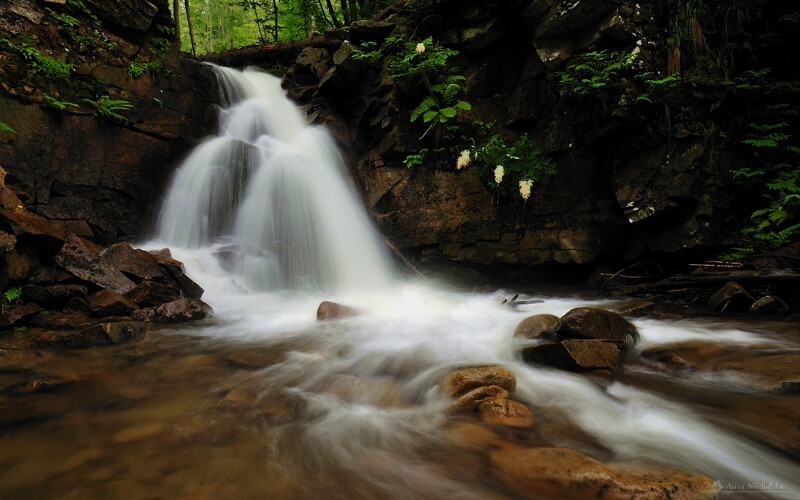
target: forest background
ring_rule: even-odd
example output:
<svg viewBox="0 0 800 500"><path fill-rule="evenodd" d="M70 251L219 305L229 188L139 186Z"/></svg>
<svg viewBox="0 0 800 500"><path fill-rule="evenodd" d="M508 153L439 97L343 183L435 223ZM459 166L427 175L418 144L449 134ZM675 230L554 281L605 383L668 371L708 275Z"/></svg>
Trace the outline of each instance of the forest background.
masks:
<svg viewBox="0 0 800 500"><path fill-rule="evenodd" d="M268 44L305 38L317 32L348 25L355 20L368 19L388 5L393 0L173 0L172 7L180 32L181 50L200 55L260 44Z"/></svg>

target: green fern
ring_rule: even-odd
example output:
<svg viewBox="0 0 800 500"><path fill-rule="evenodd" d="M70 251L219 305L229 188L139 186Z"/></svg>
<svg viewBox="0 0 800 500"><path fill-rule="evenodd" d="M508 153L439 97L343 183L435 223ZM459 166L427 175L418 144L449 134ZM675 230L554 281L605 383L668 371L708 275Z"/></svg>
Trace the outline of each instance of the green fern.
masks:
<svg viewBox="0 0 800 500"><path fill-rule="evenodd" d="M84 101L93 106L95 110L94 116L99 116L114 119L121 121L125 121L126 117L117 111L124 111L132 108L133 104L126 100L118 99L112 99L106 94L95 101L88 99L84 99Z"/></svg>
<svg viewBox="0 0 800 500"><path fill-rule="evenodd" d="M43 103L42 103L45 107L49 107L58 110L63 111L67 109L67 108L78 107L78 104L70 102L62 101L52 97L47 94L43 94Z"/></svg>
<svg viewBox="0 0 800 500"><path fill-rule="evenodd" d="M4 122L0 121L0 132L7 132L16 134L16 131Z"/></svg>

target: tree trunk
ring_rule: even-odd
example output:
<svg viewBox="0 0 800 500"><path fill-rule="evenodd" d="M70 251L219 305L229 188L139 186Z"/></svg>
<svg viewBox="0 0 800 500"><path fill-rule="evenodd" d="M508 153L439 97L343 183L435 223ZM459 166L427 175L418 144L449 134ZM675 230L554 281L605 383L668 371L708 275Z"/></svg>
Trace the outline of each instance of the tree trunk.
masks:
<svg viewBox="0 0 800 500"><path fill-rule="evenodd" d="M195 56L197 56L196 40L195 38L194 27L191 15L190 4L190 0L184 0L184 7L185 5L187 23L189 31L192 53Z"/></svg>
<svg viewBox="0 0 800 500"><path fill-rule="evenodd" d="M262 23L259 17L255 1L251 1L250 4L252 8L255 18L256 24L258 29L260 42L263 45L267 44L264 36Z"/></svg>
<svg viewBox="0 0 800 500"><path fill-rule="evenodd" d="M210 0L205 0L206 7L205 11L205 15L204 22L205 20L204 33L205 53L208 54L214 52L213 45L212 19L210 12Z"/></svg>
<svg viewBox="0 0 800 500"><path fill-rule="evenodd" d="M336 27L336 23L330 21L327 17L325 13L325 8L322 2L322 0L317 0L320 9L320 13L322 17L324 23L323 26L323 31L324 29L324 24L330 23L331 26Z"/></svg>
<svg viewBox="0 0 800 500"><path fill-rule="evenodd" d="M348 7L347 0L340 0L340 2L341 10L345 25L349 25L352 21Z"/></svg>
<svg viewBox="0 0 800 500"><path fill-rule="evenodd" d="M348 4L349 8L350 16L350 22L353 22L359 19L359 14L358 9L356 4L356 0L349 0Z"/></svg>
<svg viewBox="0 0 800 500"><path fill-rule="evenodd" d="M332 22L334 28L340 28L342 25L337 18L335 10L331 2L331 0L326 0L329 12L331 16Z"/></svg>
<svg viewBox="0 0 800 500"><path fill-rule="evenodd" d="M176 26L176 37L179 48L181 44L181 35L180 12L180 0L173 0L173 14L174 22Z"/></svg>
<svg viewBox="0 0 800 500"><path fill-rule="evenodd" d="M278 9L277 0L272 0L274 13L273 37L274 43L278 44L279 26L279 13Z"/></svg>

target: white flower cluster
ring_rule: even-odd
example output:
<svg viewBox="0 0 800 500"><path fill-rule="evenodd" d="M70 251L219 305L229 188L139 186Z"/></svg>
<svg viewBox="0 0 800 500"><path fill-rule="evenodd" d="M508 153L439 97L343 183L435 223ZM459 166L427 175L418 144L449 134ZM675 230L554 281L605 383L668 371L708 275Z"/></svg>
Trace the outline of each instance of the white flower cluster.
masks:
<svg viewBox="0 0 800 500"><path fill-rule="evenodd" d="M531 189L533 181L529 179L525 179L520 181L519 180L520 194L524 200L529 199L531 193Z"/></svg>
<svg viewBox="0 0 800 500"><path fill-rule="evenodd" d="M502 181L504 174L504 168L502 165L499 165L495 168L494 173L495 184L500 184Z"/></svg>
<svg viewBox="0 0 800 500"><path fill-rule="evenodd" d="M421 43L417 43L416 47L416 51L419 55L420 54L424 53L426 49L424 44L420 42Z"/></svg>
<svg viewBox="0 0 800 500"><path fill-rule="evenodd" d="M456 165L459 170L469 165L470 161L470 154L469 150L463 150L458 157Z"/></svg>

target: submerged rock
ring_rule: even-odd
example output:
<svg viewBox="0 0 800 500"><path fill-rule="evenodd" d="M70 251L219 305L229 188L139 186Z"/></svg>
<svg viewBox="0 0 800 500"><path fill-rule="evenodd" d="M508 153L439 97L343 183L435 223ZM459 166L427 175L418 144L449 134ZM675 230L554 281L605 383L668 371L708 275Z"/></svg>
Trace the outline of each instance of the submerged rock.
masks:
<svg viewBox="0 0 800 500"><path fill-rule="evenodd" d="M678 499L695 500L716 498L717 489L713 480L705 476L659 467L619 464L615 466L603 464L577 451L566 448L505 448L492 451L490 457L492 464L516 484L538 498L583 500L588 498L621 499L625 498L674 500Z"/></svg>
<svg viewBox="0 0 800 500"><path fill-rule="evenodd" d="M498 386L512 395L516 387L516 378L514 374L505 368L498 366L488 366L484 367L476 367L463 369L453 372L448 375L440 382L439 387L442 393L448 397L455 398L463 395L477 388L488 386Z"/></svg>
<svg viewBox="0 0 800 500"><path fill-rule="evenodd" d="M533 413L526 406L519 402L499 397L491 397L479 404L478 411L479 415L482 421L488 423L520 428L527 428L533 426Z"/></svg>
<svg viewBox="0 0 800 500"><path fill-rule="evenodd" d="M476 410L483 402L491 398L507 398L509 394L508 391L497 385L490 385L476 388L464 394L457 398L453 405L456 408L468 411Z"/></svg>

